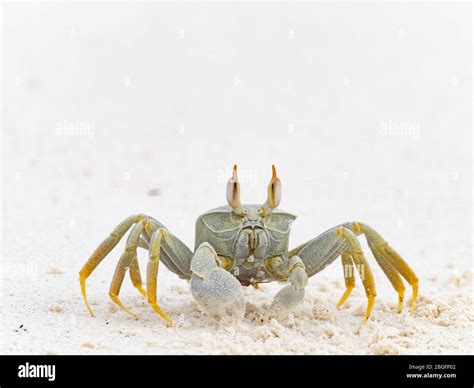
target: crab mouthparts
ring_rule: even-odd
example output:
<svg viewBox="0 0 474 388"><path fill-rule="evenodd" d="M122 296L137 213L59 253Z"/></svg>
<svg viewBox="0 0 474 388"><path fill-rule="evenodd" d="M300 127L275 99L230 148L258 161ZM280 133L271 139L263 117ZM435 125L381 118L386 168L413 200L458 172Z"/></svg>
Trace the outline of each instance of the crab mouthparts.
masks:
<svg viewBox="0 0 474 388"><path fill-rule="evenodd" d="M249 254L250 254L249 260L251 256L253 259L253 255L255 251L258 246L259 241L259 237L255 230L251 230L253 231L248 235Z"/></svg>

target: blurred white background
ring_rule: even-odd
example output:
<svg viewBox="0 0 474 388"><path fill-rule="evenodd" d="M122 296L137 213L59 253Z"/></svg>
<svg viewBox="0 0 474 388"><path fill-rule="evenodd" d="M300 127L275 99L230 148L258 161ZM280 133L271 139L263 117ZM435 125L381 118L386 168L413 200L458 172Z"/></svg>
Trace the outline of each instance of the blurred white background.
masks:
<svg viewBox="0 0 474 388"><path fill-rule="evenodd" d="M155 217L192 247L197 214L225 203L225 183L235 162L239 165L243 202L263 203L273 162L283 183L282 208L298 215L291 242L294 246L343 221L361 220L375 227L401 252L422 277L451 261L471 267L471 181L472 47L471 4L371 3L352 4L332 3L103 3L67 4L63 3L19 4L3 4L2 20L3 176L3 200L4 260L17 263L36 263L39 273L52 264L68 269L71 282L90 252L120 220L131 213L144 212ZM116 259L108 261L100 271L99 279L110 280Z"/></svg>
<svg viewBox="0 0 474 388"><path fill-rule="evenodd" d="M310 220L314 228L298 232L308 238L336 223L357 218L389 227L400 222L428 244L449 244L442 236L451 228L469 240L471 129L471 61L470 6L466 4L331 4L327 3L271 4L98 3L80 4L5 4L3 11L3 110L5 179L40 179L41 185L22 193L18 185L5 184L6 195L35 208L45 225L59 215L40 213L53 199L61 212L90 212L90 207L78 209L74 205L84 199L104 209L89 216L116 213L115 218L94 221L108 224L131 212L148 211L160 218L164 206L169 208L171 224L178 219L187 224L182 232L192 240L192 223L197 214L224 202L224 185L233 163L240 165L244 202L264 202L271 163L276 163L285 188L282 207ZM146 198L147 191L158 188L159 198ZM451 213L462 207L463 219L453 219ZM6 213L19 211L7 205ZM429 220L425 231L418 228Z"/></svg>

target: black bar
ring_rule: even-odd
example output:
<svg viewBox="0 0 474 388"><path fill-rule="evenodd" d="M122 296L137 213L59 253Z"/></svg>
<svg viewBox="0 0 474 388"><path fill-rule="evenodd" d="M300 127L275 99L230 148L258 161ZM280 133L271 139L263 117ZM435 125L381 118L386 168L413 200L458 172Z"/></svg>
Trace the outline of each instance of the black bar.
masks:
<svg viewBox="0 0 474 388"><path fill-rule="evenodd" d="M473 388L473 356L221 356L27 356L0 356L0 388L23 386L67 386L74 384L96 385L101 383L111 385L135 387L145 382L151 386L180 386L184 384L203 385L221 382L220 386L235 384L273 388L273 384L281 385L284 380L292 387L318 387L335 386L346 383L352 386L376 387L387 386L424 386L429 387L448 386ZM42 365L54 367L54 379L45 367L35 372L51 377L19 377L19 371L25 375L26 365ZM222 381L222 376L228 376L228 382Z"/></svg>

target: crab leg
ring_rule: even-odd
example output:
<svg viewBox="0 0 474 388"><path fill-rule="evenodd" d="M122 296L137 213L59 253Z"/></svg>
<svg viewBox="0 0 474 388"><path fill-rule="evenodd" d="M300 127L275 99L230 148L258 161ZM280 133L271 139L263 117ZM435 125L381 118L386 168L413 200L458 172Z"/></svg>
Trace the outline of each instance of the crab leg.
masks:
<svg viewBox="0 0 474 388"><path fill-rule="evenodd" d="M359 242L355 234L349 229L342 227L337 229L336 233L346 239L349 245L349 252L358 271L365 289L368 302L366 313L364 318L364 322L368 320L375 300L376 295L375 284L372 272L363 252Z"/></svg>
<svg viewBox="0 0 474 388"><path fill-rule="evenodd" d="M375 285L373 275L369 265L363 253L359 242L356 236L350 229L343 227L335 227L325 232L319 236L300 246L289 252L290 258L297 255L304 263L308 276L312 276L322 270L347 250L355 264L363 283L368 301L364 322L369 318L374 302L376 295ZM339 303L343 302L350 293L351 289L346 283L347 288ZM348 256L344 256L344 260L347 261Z"/></svg>
<svg viewBox="0 0 474 388"><path fill-rule="evenodd" d="M344 251L341 255L342 262L346 289L343 295L337 304L338 308L342 306L349 296L355 286L354 267L352 257L348 251Z"/></svg>
<svg viewBox="0 0 474 388"><path fill-rule="evenodd" d="M412 295L411 310L413 312L415 307L418 293L418 278L414 272L398 253L381 237L379 233L369 226L365 224L357 222L351 222L342 225L350 229L356 234L364 234L371 250L378 263L381 267L399 296L398 311L402 309L405 288L399 275L403 276L412 287L413 291Z"/></svg>
<svg viewBox="0 0 474 388"><path fill-rule="evenodd" d="M398 294L398 304L397 311L401 312L403 305L405 291L405 287L401 278L397 271L390 263L380 252L377 248L369 246L373 255L387 277ZM414 300L416 300L416 296L414 296ZM412 307L414 308L414 303Z"/></svg>
<svg viewBox="0 0 474 388"><path fill-rule="evenodd" d="M130 263L129 270L130 278L134 287L144 296L146 296L146 291L143 289L142 282L139 265L136 253Z"/></svg>
<svg viewBox="0 0 474 388"><path fill-rule="evenodd" d="M138 260L137 256L135 251L135 254L130 262L129 268L129 272L130 276L133 286L137 288L140 293L144 296L148 295L142 285L141 277ZM145 227L142 233L146 236L152 234L154 230L163 226L155 220L148 218L146 224L145 222ZM182 273L172 261L165 258L165 263L167 267L172 269L176 273L183 275ZM138 242L138 246L145 249L150 249L150 244L141 236ZM160 251L163 253L164 249L163 245L160 245ZM172 244L176 239L173 237L171 237Z"/></svg>
<svg viewBox="0 0 474 388"><path fill-rule="evenodd" d="M117 265L112 281L109 292L109 295L114 303L118 305L123 310L133 316L136 316L132 312L125 307L119 299L118 296L124 279L125 273L130 266L133 258L136 257L136 252L140 236L146 224L146 218L133 227L128 237L125 249Z"/></svg>
<svg viewBox="0 0 474 388"><path fill-rule="evenodd" d="M102 243L96 249L84 265L79 273L81 289L84 301L90 314L94 316L87 299L86 288L86 280L102 261L120 241L130 228L134 225L127 239L125 250L119 260L109 291L109 295L118 306L129 314L133 315L121 302L118 297L127 269L130 269L130 277L133 285L138 289L141 294L145 295L148 293L143 289L137 254L137 247L150 250L150 255L152 260L151 268L156 264L157 272L157 261L162 261L168 269L182 278L187 279L191 277L190 265L193 254L189 248L180 240L166 231L166 237L152 250L152 241L157 239L156 230L166 230L159 221L143 214L131 216L122 221ZM158 312L159 308L156 304L156 278L154 295L148 295L148 299L151 303L153 308ZM153 290L153 285L147 273L148 284ZM154 234L156 238L151 238ZM169 320L165 314L165 319Z"/></svg>
<svg viewBox="0 0 474 388"><path fill-rule="evenodd" d="M138 245L138 247L148 250L149 246L149 244L142 236L139 240Z"/></svg>
<svg viewBox="0 0 474 388"><path fill-rule="evenodd" d="M153 231L157 230L161 228L166 230L166 235L162 242L160 252L160 261L171 271L179 276L180 278L189 279L191 275L190 265L193 254L191 250L179 239L166 229L163 225L153 218L148 218ZM151 250L151 239L149 245Z"/></svg>
<svg viewBox="0 0 474 388"><path fill-rule="evenodd" d="M145 215L139 214L141 215L133 215L127 218L118 225L112 232L96 249L84 265L79 273L81 289L82 295L87 308L92 317L94 316L93 312L88 302L86 291L86 280L100 263L118 243L132 225L144 219Z"/></svg>
<svg viewBox="0 0 474 388"><path fill-rule="evenodd" d="M160 259L160 252L162 241L167 237L168 233L164 228L156 229L152 236L150 241L149 256L149 260L147 270L147 293L148 301L152 308L171 325L172 321L161 309L158 305L156 297L157 295L157 280L158 270Z"/></svg>
<svg viewBox="0 0 474 388"><path fill-rule="evenodd" d="M143 289L142 282L137 254L135 254L131 261L130 265L129 270L130 277L133 285L143 296L146 296L146 291ZM146 240L142 237L140 237L138 244L139 247L146 249L148 249L148 244Z"/></svg>

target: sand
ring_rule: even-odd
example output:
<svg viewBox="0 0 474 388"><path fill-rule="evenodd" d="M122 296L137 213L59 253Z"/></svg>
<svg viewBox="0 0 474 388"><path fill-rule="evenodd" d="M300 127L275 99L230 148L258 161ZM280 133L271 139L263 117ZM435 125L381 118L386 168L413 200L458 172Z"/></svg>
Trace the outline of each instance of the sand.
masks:
<svg viewBox="0 0 474 388"><path fill-rule="evenodd" d="M35 170L46 161L21 164L23 175L19 182L7 181L7 201L3 221L5 232L3 242L1 308L3 317L1 326L2 352L10 354L26 353L41 354L311 354L443 354L472 353L474 323L470 245L455 232L443 231L444 243L430 249L429 235L437 228L422 220L411 220L414 229L426 227L420 237L410 227L400 228L393 223L393 217L377 217L374 210L369 219L377 219L382 226L379 230L406 258L420 277L420 295L415 313L409 314L410 290L402 314L396 314L396 295L364 243L365 250L376 275L378 297L369 323L357 332L367 304L360 280L345 306L339 311L335 306L344 289L341 265L337 262L310 280L304 302L285 322L265 321L264 313L281 284L264 284L260 290L245 288L247 307L243 322L219 321L200 312L191 295L187 282L178 278L164 267L160 269L158 294L161 307L174 319L174 327L168 327L131 285L127 275L122 291L122 301L140 317L135 320L116 308L108 298L108 286L123 243L113 251L88 281L88 292L96 317L89 316L81 299L77 273L93 249L120 219L138 209L154 214L192 246L193 216L184 193L162 186L162 195L150 196L147 191L152 186L147 180L142 183L109 179L102 181L99 166L88 172L81 166L61 172L68 164L52 163L57 160L54 156L47 167ZM310 233L322 231L324 227L313 228L314 219L308 213L293 223L294 235L303 242ZM206 183L199 187L193 185L194 196L206 196ZM444 217L444 225L463 217L460 213ZM140 251L142 274L147 260L145 251ZM298 191L287 187L286 196L298 196ZM327 213L323 223L332 218ZM222 186L218 197L225 195Z"/></svg>
<svg viewBox="0 0 474 388"><path fill-rule="evenodd" d="M127 3L111 10L107 5L9 5L3 9L3 95L7 105L2 122L2 244L0 298L0 352L12 354L466 354L474 350L472 219L471 69L469 12L462 6L437 5L429 10L420 5L407 12L403 5L366 5L354 8L340 20L339 8L320 4L284 9L277 5L199 7L184 15L179 7L150 4L139 8ZM396 313L397 296L363 242L375 275L378 295L370 321L358 332L367 302L360 281L342 310L334 307L345 288L339 260L310 280L304 301L285 322L266 321L263 316L280 284L244 289L247 306L243 321L217 320L201 312L191 296L188 284L161 266L157 297L162 308L175 322L169 328L125 278L121 299L139 318L135 320L116 308L108 298L108 288L123 241L88 279L88 294L96 316L90 318L79 294L78 271L101 240L127 215L142 212L157 218L192 248L194 244L194 221L200 213L225 203L225 185L233 163L239 163L243 202L263 202L272 163L276 163L283 185L282 208L298 215L292 230L291 246L295 246L342 222L360 220L376 228L407 261L420 277L420 295L414 314L409 314L410 289L401 315ZM147 258L142 250L139 258L143 275ZM436 50L427 42L437 41Z"/></svg>

